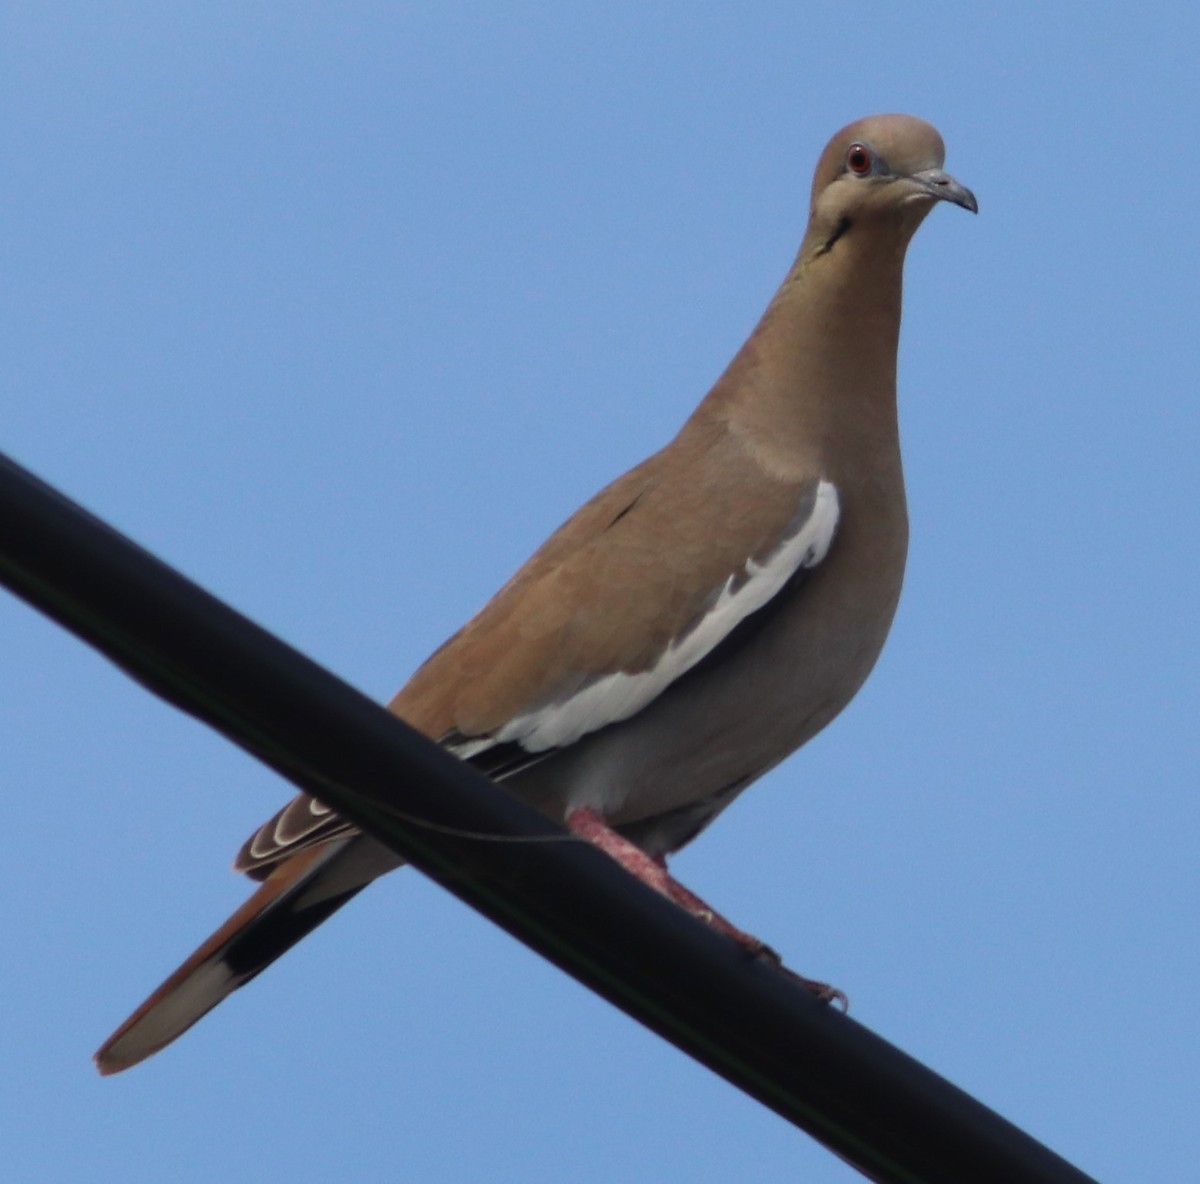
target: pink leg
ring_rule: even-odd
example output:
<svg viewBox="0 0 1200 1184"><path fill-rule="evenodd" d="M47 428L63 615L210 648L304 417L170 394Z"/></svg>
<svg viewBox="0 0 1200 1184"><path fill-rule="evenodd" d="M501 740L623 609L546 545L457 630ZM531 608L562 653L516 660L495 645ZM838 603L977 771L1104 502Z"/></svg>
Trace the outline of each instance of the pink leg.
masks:
<svg viewBox="0 0 1200 1184"><path fill-rule="evenodd" d="M719 933L729 938L751 954L771 962L826 1002L836 1003L844 1009L848 1007L847 996L837 988L801 976L785 968L779 955L759 939L742 931L668 874L665 857L652 857L609 827L597 811L589 807L582 807L569 813L565 820L567 828L573 833L597 846L638 879L656 890Z"/></svg>

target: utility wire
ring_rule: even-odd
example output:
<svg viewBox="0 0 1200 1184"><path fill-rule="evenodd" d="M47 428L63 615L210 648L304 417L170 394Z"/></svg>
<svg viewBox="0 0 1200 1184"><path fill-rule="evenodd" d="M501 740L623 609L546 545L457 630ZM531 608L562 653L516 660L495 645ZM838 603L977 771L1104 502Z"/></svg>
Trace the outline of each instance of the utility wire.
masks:
<svg viewBox="0 0 1200 1184"><path fill-rule="evenodd" d="M320 666L230 608L0 453L0 582L109 658L150 690L208 725L370 833L450 891L631 1016L817 1139L872 1180L898 1184L1086 1184L1096 1182L958 1088L673 905L586 843L543 841L566 833ZM480 837L537 837L535 842L482 841Z"/></svg>

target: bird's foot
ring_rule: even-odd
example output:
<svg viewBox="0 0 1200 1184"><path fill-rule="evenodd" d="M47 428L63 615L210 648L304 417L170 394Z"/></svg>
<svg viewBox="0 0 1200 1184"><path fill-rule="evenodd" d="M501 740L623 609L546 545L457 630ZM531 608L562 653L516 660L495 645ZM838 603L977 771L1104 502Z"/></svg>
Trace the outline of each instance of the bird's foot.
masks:
<svg viewBox="0 0 1200 1184"><path fill-rule="evenodd" d="M815 996L821 1002L834 1007L843 1013L847 1013L849 1009L849 998L843 990L829 984L800 975L780 963L780 970L789 977L796 981Z"/></svg>
<svg viewBox="0 0 1200 1184"><path fill-rule="evenodd" d="M804 977L788 969L777 952L758 938L740 929L668 873L665 858L651 856L608 826L599 812L589 807L580 807L566 816L566 826L573 833L597 846L637 878L671 900L712 929L729 938L753 957L770 963L825 1002L848 1011L848 999L844 992L827 984Z"/></svg>

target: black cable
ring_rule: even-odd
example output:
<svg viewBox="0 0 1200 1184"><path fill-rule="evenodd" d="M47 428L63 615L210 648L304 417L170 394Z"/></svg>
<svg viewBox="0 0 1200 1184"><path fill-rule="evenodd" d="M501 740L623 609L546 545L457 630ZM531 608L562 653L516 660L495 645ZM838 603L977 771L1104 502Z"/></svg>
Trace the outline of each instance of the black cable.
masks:
<svg viewBox="0 0 1200 1184"><path fill-rule="evenodd" d="M459 832L499 836L554 836L563 832L330 673L230 608L0 454L0 582L103 653L149 689L206 723L370 832L435 880L614 1004L817 1139L873 1180L911 1184L1087 1184L1090 1178L965 1093L643 886L586 842L484 842Z"/></svg>

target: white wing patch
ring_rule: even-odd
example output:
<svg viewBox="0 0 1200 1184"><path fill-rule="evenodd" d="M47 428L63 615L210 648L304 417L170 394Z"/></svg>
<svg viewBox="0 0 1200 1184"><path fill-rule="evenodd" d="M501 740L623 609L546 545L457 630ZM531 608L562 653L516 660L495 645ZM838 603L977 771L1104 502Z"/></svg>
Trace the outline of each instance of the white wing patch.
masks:
<svg viewBox="0 0 1200 1184"><path fill-rule="evenodd" d="M749 558L742 569L730 575L701 619L671 643L653 668L634 674L619 672L599 678L568 698L516 716L490 737L475 738L453 748L463 760L499 743L516 742L531 753L571 744L585 734L633 716L715 648L744 619L767 604L799 570L815 567L823 561L833 540L839 519L839 499L835 485L822 479L817 486L810 512L771 554L761 562Z"/></svg>

